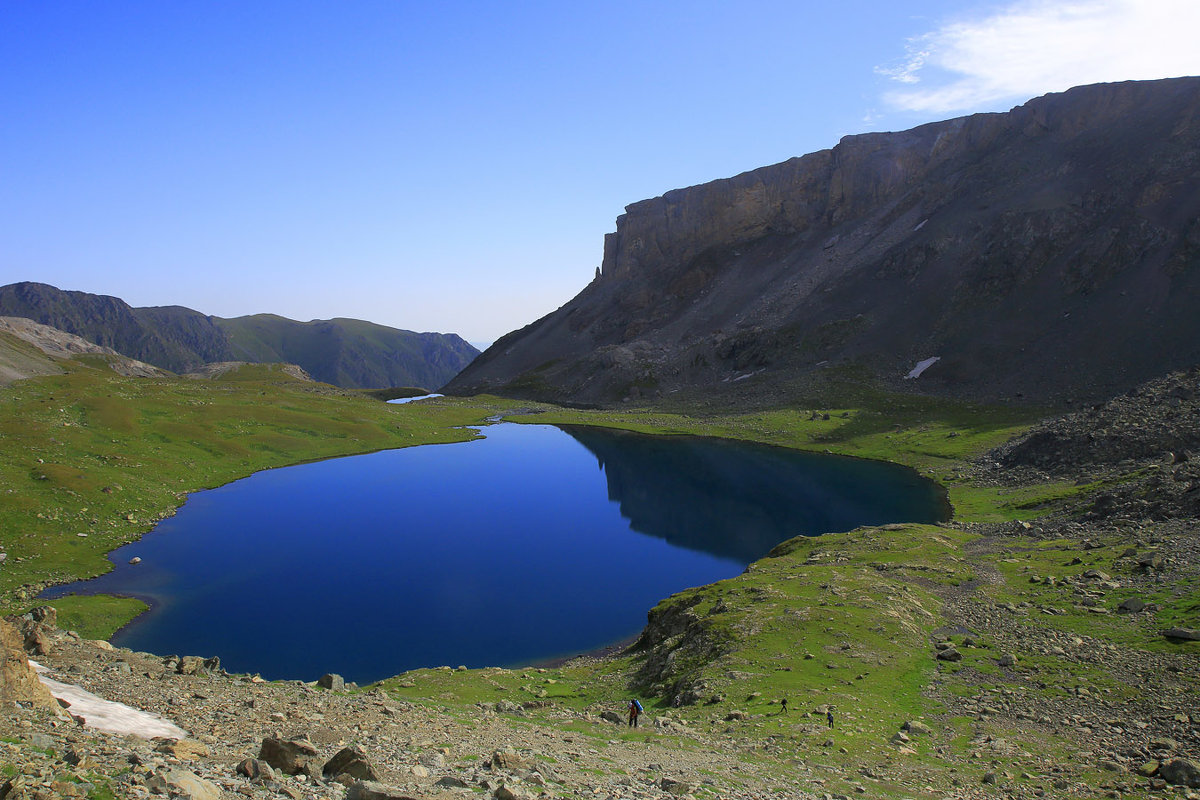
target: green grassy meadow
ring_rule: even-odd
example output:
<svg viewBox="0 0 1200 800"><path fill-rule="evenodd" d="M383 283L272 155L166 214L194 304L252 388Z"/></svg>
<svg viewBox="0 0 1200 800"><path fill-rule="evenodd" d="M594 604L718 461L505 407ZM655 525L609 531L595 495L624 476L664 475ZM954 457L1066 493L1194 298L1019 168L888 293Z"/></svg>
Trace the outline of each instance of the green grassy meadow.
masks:
<svg viewBox="0 0 1200 800"><path fill-rule="evenodd" d="M221 485L263 469L388 448L468 440L477 434L460 426L476 424L495 409L467 402L417 410L412 405L389 405L364 394L294 380L261 364L211 380L126 378L109 371L103 360L89 359L73 363L66 374L25 380L0 389L0 549L8 555L0 571L0 603L6 612L21 611L44 585L94 576L111 568L104 554L141 536L163 518L174 513L191 492ZM79 600L81 620L90 601ZM99 616L119 621L108 609Z"/></svg>
<svg viewBox="0 0 1200 800"><path fill-rule="evenodd" d="M178 508L190 494L268 468L380 449L465 440L477 435L465 426L500 417L519 423L596 425L657 434L723 437L902 463L946 487L956 526L894 525L787 541L737 577L665 598L651 615L675 617L689 632L655 642L654 647L552 667L458 670L449 665L410 672L378 684L389 695L470 719L474 704L508 700L525 706L513 724L545 724L582 734L599 749L609 740L672 736L681 748L701 748L704 735L737 741L747 760L778 764L784 789L793 753L811 753L842 767L895 761L894 735L902 723L947 713L939 697L1055 692L1073 684L1075 666L1050 658L1026 660L1014 672L999 670L989 642L953 639L965 655L956 665L932 658L934 634L945 622L941 598L949 591L971 591L985 602L1059 606L1063 612L1036 623L1125 645L1153 649L1172 647L1121 616L1092 614L1073 605L1067 589L1030 582L1031 575L1067 575L1098 567L1116 575L1130 571L1121 541L1105 542L1081 555L1072 542L1012 535L1001 549L983 549L968 523L1035 519L1093 487L1056 482L1013 488L979 482L972 460L1035 423L1042 412L874 393L860 403L687 414L648 409L585 411L486 396L390 405L364 393L291 380L269 369L208 381L119 377L95 360L69 363L67 374L27 379L0 390L0 549L9 555L0 569L0 601L6 614L27 610L45 585L98 575L109 568L105 553L136 539ZM948 757L967 758L988 724L959 716L941 724L938 736L912 736L905 769L937 771ZM62 626L104 639L144 608L139 602L107 596L56 600ZM1198 622L1200 586L1174 586L1160 592L1161 616L1181 624ZM596 720L601 711L620 711L632 693L664 724L633 731ZM1070 743L1051 736L996 730L1031 751L1069 753ZM688 686L698 701L676 708L667 699ZM1120 684L1098 672L1087 680L1119 694ZM826 729L824 711L832 707L839 723L835 731Z"/></svg>

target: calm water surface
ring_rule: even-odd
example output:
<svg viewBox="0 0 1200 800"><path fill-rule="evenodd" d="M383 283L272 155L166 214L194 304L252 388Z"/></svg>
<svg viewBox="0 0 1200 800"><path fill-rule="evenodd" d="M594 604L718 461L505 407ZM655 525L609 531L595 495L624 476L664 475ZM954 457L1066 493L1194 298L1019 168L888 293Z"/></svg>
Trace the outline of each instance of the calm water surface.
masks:
<svg viewBox="0 0 1200 800"><path fill-rule="evenodd" d="M190 497L181 510L139 541L113 552L114 572L46 594L111 592L147 598L154 608L112 638L117 645L164 654L219 655L229 671L311 680L332 671L361 684L425 665L519 665L595 649L636 635L655 602L681 589L730 577L784 539L888 522L944 520L948 508L939 488L910 471L892 465L712 439L646 436L593 428L499 424L485 428L486 439L467 443L414 447L266 471Z"/></svg>

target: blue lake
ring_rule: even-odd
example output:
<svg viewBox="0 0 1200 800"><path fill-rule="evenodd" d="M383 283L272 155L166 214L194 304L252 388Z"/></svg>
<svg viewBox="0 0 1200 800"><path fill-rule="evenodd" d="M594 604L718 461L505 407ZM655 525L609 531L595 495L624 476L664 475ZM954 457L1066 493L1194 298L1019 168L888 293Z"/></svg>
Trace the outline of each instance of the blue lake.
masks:
<svg viewBox="0 0 1200 800"><path fill-rule="evenodd" d="M193 494L178 512L140 540L113 552L114 571L95 580L51 590L45 596L101 592L142 597L154 608L114 636L113 644L163 654L218 655L229 671L310 680L330 671L362 684L425 665L517 666L585 652L628 639L644 626L647 610L673 592L732 576L785 539L889 522L945 520L949 510L940 487L894 465L707 438L648 436L595 428L500 424L484 428L481 441L393 450L265 471L216 489Z"/></svg>

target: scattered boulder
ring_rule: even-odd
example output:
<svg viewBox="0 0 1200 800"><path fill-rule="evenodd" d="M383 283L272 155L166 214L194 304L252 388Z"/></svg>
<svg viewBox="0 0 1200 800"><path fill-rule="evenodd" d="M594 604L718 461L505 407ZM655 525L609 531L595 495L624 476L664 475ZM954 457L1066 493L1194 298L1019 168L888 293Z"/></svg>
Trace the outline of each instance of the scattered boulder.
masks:
<svg viewBox="0 0 1200 800"><path fill-rule="evenodd" d="M609 710L607 710L600 714L600 718L606 721L619 725L623 725L625 721L619 713Z"/></svg>
<svg viewBox="0 0 1200 800"><path fill-rule="evenodd" d="M173 769L154 774L146 782L147 788L154 794L168 795L173 800L177 798L184 800L221 800L222 794L220 789L212 783L187 770Z"/></svg>
<svg viewBox="0 0 1200 800"><path fill-rule="evenodd" d="M259 759L251 758L247 758L237 764L235 770L237 774L246 777L253 783L276 780L275 770L266 762Z"/></svg>
<svg viewBox="0 0 1200 800"><path fill-rule="evenodd" d="M345 691L345 682L342 676L335 674L325 674L317 681L317 685L323 688L334 691Z"/></svg>
<svg viewBox="0 0 1200 800"><path fill-rule="evenodd" d="M1158 772L1159 776L1169 784L1194 788L1200 788L1200 766L1188 759L1176 758L1161 764Z"/></svg>
<svg viewBox="0 0 1200 800"><path fill-rule="evenodd" d="M190 761L198 760L209 756L209 749L204 743L190 739L165 739L159 741L155 748L157 752L169 755L181 760Z"/></svg>
<svg viewBox="0 0 1200 800"><path fill-rule="evenodd" d="M175 668L178 674L187 675L194 675L203 674L207 672L216 672L220 671L220 661L219 657L214 657L205 659L197 656L184 656L181 658L177 659Z"/></svg>
<svg viewBox="0 0 1200 800"><path fill-rule="evenodd" d="M1148 607L1148 603L1139 598L1129 598L1122 602L1118 607L1118 612L1129 613L1139 613L1143 611Z"/></svg>
<svg viewBox="0 0 1200 800"><path fill-rule="evenodd" d="M901 730L906 731L911 734L926 735L932 734L933 730L920 721L911 720L906 722L901 726Z"/></svg>
<svg viewBox="0 0 1200 800"><path fill-rule="evenodd" d="M998 666L1005 667L1013 667L1017 662L1017 658L1014 654L1006 653L1001 655L997 662Z"/></svg>
<svg viewBox="0 0 1200 800"><path fill-rule="evenodd" d="M360 781L351 785L347 790L344 800L416 800L399 789L376 782L370 781Z"/></svg>
<svg viewBox="0 0 1200 800"><path fill-rule="evenodd" d="M537 796L527 788L517 785L502 784L493 791L493 797L497 800L533 800Z"/></svg>
<svg viewBox="0 0 1200 800"><path fill-rule="evenodd" d="M520 770L527 770L532 766L532 762L518 754L515 750L510 748L503 750L498 750L494 752L491 758L491 767L495 770L505 770L509 771Z"/></svg>
<svg viewBox="0 0 1200 800"><path fill-rule="evenodd" d="M679 780L667 777L662 777L659 782L659 789L673 795L688 795L695 791L696 787L694 783Z"/></svg>
<svg viewBox="0 0 1200 800"><path fill-rule="evenodd" d="M342 778L356 779L366 781L379 781L379 776L369 761L365 752L361 747L351 746L342 749L322 767L322 775L327 779L345 782Z"/></svg>
<svg viewBox="0 0 1200 800"><path fill-rule="evenodd" d="M938 651L935 657L939 660L954 662L962 661L962 654L955 648L952 646Z"/></svg>
<svg viewBox="0 0 1200 800"><path fill-rule="evenodd" d="M22 616L22 619L51 628L57 628L57 610L51 606L39 606L31 610Z"/></svg>
<svg viewBox="0 0 1200 800"><path fill-rule="evenodd" d="M263 740L258 758L285 774L294 775L309 772L318 752L312 743L303 739L284 740L276 737L268 737Z"/></svg>
<svg viewBox="0 0 1200 800"><path fill-rule="evenodd" d="M46 656L51 654L53 647L52 640L47 629L39 624L33 624L25 634L23 644L24 650L31 655L40 656Z"/></svg>
<svg viewBox="0 0 1200 800"><path fill-rule="evenodd" d="M194 675L201 671L203 667L203 659L196 656L184 656L178 662L176 666L176 670L178 674L189 675Z"/></svg>
<svg viewBox="0 0 1200 800"><path fill-rule="evenodd" d="M1165 566L1164 561L1160 554L1152 551L1141 554L1137 559L1137 564L1138 568L1145 572L1154 571L1161 571Z"/></svg>
<svg viewBox="0 0 1200 800"><path fill-rule="evenodd" d="M1200 630L1196 629L1180 628L1169 628L1163 632L1163 636L1169 639L1181 641L1200 641Z"/></svg>
<svg viewBox="0 0 1200 800"><path fill-rule="evenodd" d="M505 713L521 715L525 714L522 706L514 702L507 700L500 700L495 705L495 711L499 713Z"/></svg>
<svg viewBox="0 0 1200 800"><path fill-rule="evenodd" d="M25 655L22 638L16 629L5 620L0 619L0 705L8 705L18 703L28 703L38 707L58 709L60 705L39 680L36 673L30 665Z"/></svg>

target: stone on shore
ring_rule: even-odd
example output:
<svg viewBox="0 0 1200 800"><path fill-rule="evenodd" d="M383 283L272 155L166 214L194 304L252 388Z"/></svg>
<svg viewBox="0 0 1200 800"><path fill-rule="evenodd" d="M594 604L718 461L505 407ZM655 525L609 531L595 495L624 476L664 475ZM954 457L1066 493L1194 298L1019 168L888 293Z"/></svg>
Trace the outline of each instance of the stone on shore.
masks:
<svg viewBox="0 0 1200 800"><path fill-rule="evenodd" d="M317 685L323 688L334 691L344 691L345 687L345 682L342 676L335 674L325 674L317 681Z"/></svg>

